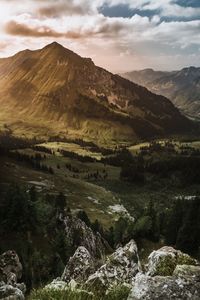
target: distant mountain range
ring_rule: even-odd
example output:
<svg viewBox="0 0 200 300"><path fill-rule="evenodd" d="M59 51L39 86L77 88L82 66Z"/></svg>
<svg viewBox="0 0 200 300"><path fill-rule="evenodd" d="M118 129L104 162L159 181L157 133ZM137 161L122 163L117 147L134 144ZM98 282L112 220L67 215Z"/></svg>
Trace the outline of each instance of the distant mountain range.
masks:
<svg viewBox="0 0 200 300"><path fill-rule="evenodd" d="M99 143L132 141L159 136L164 136L191 132L194 128L193 123L183 116L166 97L156 95L144 88L121 77L96 66L90 58L83 58L55 42L39 50L33 51L25 50L11 57L0 59L0 122L1 130L8 129L16 135L46 137L53 136L79 138L94 140Z"/></svg>
<svg viewBox="0 0 200 300"><path fill-rule="evenodd" d="M159 71L155 71L152 69L147 69L139 71L135 71L122 74L123 77L143 86L147 87L148 89L154 93L162 95L170 99L176 107L186 115L190 117L200 119L200 68L193 67L183 68L183 69L179 71L165 72Z"/></svg>

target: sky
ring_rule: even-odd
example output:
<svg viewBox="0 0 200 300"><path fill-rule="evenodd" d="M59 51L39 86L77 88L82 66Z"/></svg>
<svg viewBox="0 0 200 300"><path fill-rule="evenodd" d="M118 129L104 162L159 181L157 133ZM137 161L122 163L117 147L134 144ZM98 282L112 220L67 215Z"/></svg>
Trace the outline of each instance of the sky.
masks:
<svg viewBox="0 0 200 300"><path fill-rule="evenodd" d="M82 56L92 58L95 64L105 68L115 73L148 68L159 70L174 70L189 66L200 66L200 0L0 0L0 57L6 57L24 49L37 49L55 41L72 50Z"/></svg>

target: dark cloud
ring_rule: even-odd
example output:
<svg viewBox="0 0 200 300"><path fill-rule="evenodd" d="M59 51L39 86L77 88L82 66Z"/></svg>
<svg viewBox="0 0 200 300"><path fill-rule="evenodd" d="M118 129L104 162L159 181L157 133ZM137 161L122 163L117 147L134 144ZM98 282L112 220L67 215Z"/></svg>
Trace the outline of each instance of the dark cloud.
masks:
<svg viewBox="0 0 200 300"><path fill-rule="evenodd" d="M70 0L66 1L60 1L56 3L52 3L47 5L41 6L38 10L39 15L47 17L54 17L62 15L83 15L87 13L90 13L90 7L89 7L86 2L85 5L81 5L75 4L73 0Z"/></svg>
<svg viewBox="0 0 200 300"><path fill-rule="evenodd" d="M89 36L91 36L92 32L88 31L81 33L77 31L74 31L70 30L65 33L56 31L47 26L40 26L33 28L29 27L25 24L20 24L14 21L11 21L6 24L5 29L8 34L17 36L36 37L48 37L63 38L76 39L85 38Z"/></svg>
<svg viewBox="0 0 200 300"><path fill-rule="evenodd" d="M200 2L197 0L174 0L173 2L181 6L186 7L195 7L193 8L197 7L196 8L200 7Z"/></svg>
<svg viewBox="0 0 200 300"><path fill-rule="evenodd" d="M107 3L100 7L99 12L103 14L104 16L109 17L120 17L129 18L133 16L133 13L128 4L121 4L114 6L109 6L108 3Z"/></svg>
<svg viewBox="0 0 200 300"><path fill-rule="evenodd" d="M63 34L57 32L51 29L47 26L41 26L37 28L33 28L29 27L25 24L20 24L14 21L11 21L6 24L5 29L6 32L11 35L27 36L36 37L63 37Z"/></svg>

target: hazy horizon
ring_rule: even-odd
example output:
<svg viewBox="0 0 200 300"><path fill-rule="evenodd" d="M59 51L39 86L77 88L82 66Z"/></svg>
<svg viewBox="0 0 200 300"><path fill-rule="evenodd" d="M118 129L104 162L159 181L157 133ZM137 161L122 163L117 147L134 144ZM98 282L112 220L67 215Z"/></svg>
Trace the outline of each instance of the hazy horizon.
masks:
<svg viewBox="0 0 200 300"><path fill-rule="evenodd" d="M161 69L157 68L149 67L148 66L144 68L128 69L128 68L125 70L113 70L115 71L109 70L112 72L117 74L129 72L139 71L150 70L150 69L154 71L171 72L175 72L183 69L186 68L194 67L195 68L200 68L200 65L195 66L193 65L186 65L188 66L183 66L179 69ZM31 49L29 48L23 49L13 53L13 54L6 56L0 57L0 59L4 58L8 58L13 56L22 51L28 50L33 51L39 50L50 44L46 44L48 45L43 45L45 46L37 49ZM96 65L105 69L107 69L107 68L96 64ZM66 48L68 48L60 43L58 43ZM75 52L73 49L68 49ZM52 43L55 42L57 41L52 41ZM93 59L94 63L96 62ZM78 54L78 52L75 53ZM86 57L88 56L83 56Z"/></svg>

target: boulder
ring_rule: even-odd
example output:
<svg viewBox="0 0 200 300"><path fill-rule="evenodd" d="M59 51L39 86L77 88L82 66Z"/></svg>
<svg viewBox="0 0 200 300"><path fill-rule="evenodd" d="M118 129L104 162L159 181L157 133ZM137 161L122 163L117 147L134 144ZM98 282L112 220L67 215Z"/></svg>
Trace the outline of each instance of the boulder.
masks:
<svg viewBox="0 0 200 300"><path fill-rule="evenodd" d="M0 299L9 300L23 300L25 299L23 294L22 290L17 287L15 287L11 285L7 284L4 282L0 282Z"/></svg>
<svg viewBox="0 0 200 300"><path fill-rule="evenodd" d="M10 250L0 255L0 299L19 300L25 299L24 298L24 294L26 290L26 288L25 284L21 283L17 283L17 281L21 278L22 274L22 266L20 262L19 258L15 251Z"/></svg>
<svg viewBox="0 0 200 300"><path fill-rule="evenodd" d="M190 276L184 276L180 278L172 276L156 276L152 277L145 274L138 273L135 278L131 292L127 300L170 300L174 299L179 300L200 300L200 282L196 280Z"/></svg>
<svg viewBox="0 0 200 300"><path fill-rule="evenodd" d="M93 293L80 288L77 288L76 284L74 285L75 281L72 285L72 283L65 283L67 282L60 280L62 279L55 279L49 284L45 286L43 290L47 290L52 291L50 290L57 291L55 290L62 291L63 291L63 295L62 299L69 299L65 297L67 294L71 296L71 298L76 299L83 299L81 298L88 299L93 299Z"/></svg>
<svg viewBox="0 0 200 300"><path fill-rule="evenodd" d="M13 285L14 284L21 278L22 274L22 266L20 262L19 258L15 251L10 250L0 255L0 281L4 281L5 283Z"/></svg>
<svg viewBox="0 0 200 300"><path fill-rule="evenodd" d="M177 265L187 264L188 265L196 265L199 263L198 262L187 254L168 246L164 246L158 250L154 251L149 255L148 260L147 271L147 275L152 276L160 275L161 276L171 276L173 273Z"/></svg>
<svg viewBox="0 0 200 300"><path fill-rule="evenodd" d="M79 283L82 283L87 280L88 277L95 271L94 264L94 259L86 248L82 246L78 247L74 254L70 259L67 265L66 266L61 278L62 280L66 282L70 282L72 279Z"/></svg>
<svg viewBox="0 0 200 300"><path fill-rule="evenodd" d="M69 288L69 285L64 281L59 278L54 280L43 288L47 289L52 290L50 289L57 290L64 290Z"/></svg>
<svg viewBox="0 0 200 300"><path fill-rule="evenodd" d="M87 286L92 287L96 289L100 289L104 290L112 287L118 284L131 283L133 277L141 270L138 254L137 245L132 239L128 244L123 247L118 248L111 256L109 256L105 264L100 267L95 273L90 276L86 282Z"/></svg>
<svg viewBox="0 0 200 300"><path fill-rule="evenodd" d="M173 273L174 276L184 277L185 276L192 276L195 280L199 280L200 282L200 266L188 265L177 265Z"/></svg>

